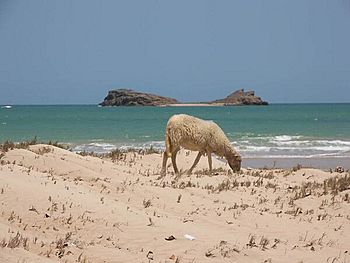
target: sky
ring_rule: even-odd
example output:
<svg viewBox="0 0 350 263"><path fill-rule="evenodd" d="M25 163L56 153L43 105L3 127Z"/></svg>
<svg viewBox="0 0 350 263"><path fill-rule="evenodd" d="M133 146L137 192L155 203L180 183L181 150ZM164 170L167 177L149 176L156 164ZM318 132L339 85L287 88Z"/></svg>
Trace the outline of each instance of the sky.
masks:
<svg viewBox="0 0 350 263"><path fill-rule="evenodd" d="M272 103L343 102L350 102L350 0L296 0L292 1L280 0L223 0L217 1L195 0L139 0L111 1L87 0L0 0L0 104L96 104L102 101L109 89L126 88L172 97L182 101L206 101L222 98L238 89L255 90L257 95Z"/></svg>

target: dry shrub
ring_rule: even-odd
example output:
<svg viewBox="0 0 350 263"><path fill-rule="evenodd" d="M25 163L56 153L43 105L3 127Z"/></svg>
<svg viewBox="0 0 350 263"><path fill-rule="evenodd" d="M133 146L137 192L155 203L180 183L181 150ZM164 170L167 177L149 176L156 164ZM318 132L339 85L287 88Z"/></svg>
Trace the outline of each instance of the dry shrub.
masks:
<svg viewBox="0 0 350 263"><path fill-rule="evenodd" d="M145 201L147 200L143 200L143 204L144 208L147 208L151 206L152 204L150 198L149 200Z"/></svg>
<svg viewBox="0 0 350 263"><path fill-rule="evenodd" d="M65 236L64 238L61 238L56 241L56 248L57 250L55 254L58 258L62 258L65 254L65 248L68 247L68 242L71 238L72 234L72 232L68 232Z"/></svg>
<svg viewBox="0 0 350 263"><path fill-rule="evenodd" d="M62 144L56 141L51 141L51 140L46 144L50 145L63 149L68 150L69 148L69 146L65 144Z"/></svg>
<svg viewBox="0 0 350 263"><path fill-rule="evenodd" d="M300 164L295 165L297 166L292 167L291 171L292 170L294 172L295 172L301 169L302 167L302 165Z"/></svg>
<svg viewBox="0 0 350 263"><path fill-rule="evenodd" d="M47 153L49 153L53 150L49 147L43 147L39 149L37 153L40 155L43 155Z"/></svg>
<svg viewBox="0 0 350 263"><path fill-rule="evenodd" d="M206 252L206 257L217 257L215 256L220 255L224 258L229 258L240 252L240 250L234 245L229 244L227 241L222 240L219 244L214 246L214 247Z"/></svg>
<svg viewBox="0 0 350 263"><path fill-rule="evenodd" d="M347 173L345 176L337 177L333 177L325 180L323 185L325 193L326 192L331 192L332 194L336 194L339 192L341 192L350 189L350 177Z"/></svg>
<svg viewBox="0 0 350 263"><path fill-rule="evenodd" d="M230 181L229 179L225 179L227 180L224 180L220 183L219 183L217 187L212 190L212 192L217 192L226 191L239 187L240 183L236 180Z"/></svg>
<svg viewBox="0 0 350 263"><path fill-rule="evenodd" d="M29 146L38 144L39 143L36 136L34 138L29 140L16 143L13 142L8 140L1 144L0 145L0 150L4 152L15 149L28 149ZM60 144L58 142L54 142L50 141L47 143L43 142L41 143L50 145L64 149L68 149L70 148L66 145Z"/></svg>
<svg viewBox="0 0 350 263"><path fill-rule="evenodd" d="M10 238L7 242L6 239L4 239L0 242L0 246L3 247L7 247L12 249L15 248L19 247L22 245L24 249L28 250L28 238L24 237L23 237L18 231L14 237L10 237Z"/></svg>
<svg viewBox="0 0 350 263"><path fill-rule="evenodd" d="M2 144L0 144L0 149L4 152L6 152L15 148L15 144L13 142L9 141L6 141Z"/></svg>

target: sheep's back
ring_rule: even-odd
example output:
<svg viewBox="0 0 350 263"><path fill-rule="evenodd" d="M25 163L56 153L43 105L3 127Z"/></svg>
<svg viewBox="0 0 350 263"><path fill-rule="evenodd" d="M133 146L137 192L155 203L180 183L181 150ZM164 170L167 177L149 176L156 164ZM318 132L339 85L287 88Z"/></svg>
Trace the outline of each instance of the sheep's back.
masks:
<svg viewBox="0 0 350 263"><path fill-rule="evenodd" d="M186 149L196 151L205 151L208 145L208 140L212 137L210 133L211 131L210 126L210 122L203 120L184 114L178 114L180 115L175 115L170 118L167 125L167 132L170 137L172 144L176 146L181 146Z"/></svg>

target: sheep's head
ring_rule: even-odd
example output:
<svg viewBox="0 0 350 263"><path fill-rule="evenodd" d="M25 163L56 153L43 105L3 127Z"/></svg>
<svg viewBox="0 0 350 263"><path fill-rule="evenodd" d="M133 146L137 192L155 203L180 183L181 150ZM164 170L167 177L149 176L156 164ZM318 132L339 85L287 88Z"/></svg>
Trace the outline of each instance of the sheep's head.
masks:
<svg viewBox="0 0 350 263"><path fill-rule="evenodd" d="M233 172L237 172L240 171L241 167L241 162L242 160L240 155L236 153L231 153L233 154L229 154L226 158L228 162L229 165L233 171Z"/></svg>

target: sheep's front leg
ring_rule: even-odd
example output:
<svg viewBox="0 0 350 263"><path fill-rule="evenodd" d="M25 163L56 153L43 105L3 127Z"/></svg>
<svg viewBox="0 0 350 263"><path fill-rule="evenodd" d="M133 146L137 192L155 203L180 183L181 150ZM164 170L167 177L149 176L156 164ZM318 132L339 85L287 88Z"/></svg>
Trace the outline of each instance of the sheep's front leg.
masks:
<svg viewBox="0 0 350 263"><path fill-rule="evenodd" d="M175 174L179 174L179 173L176 162L176 157L178 150L177 150L173 152L171 157L174 170Z"/></svg>
<svg viewBox="0 0 350 263"><path fill-rule="evenodd" d="M189 170L187 172L188 175L190 175L195 167L198 163L202 155L202 154L203 153L199 152L193 164Z"/></svg>
<svg viewBox="0 0 350 263"><path fill-rule="evenodd" d="M208 155L209 172L212 173L212 157L210 152L206 154Z"/></svg>

